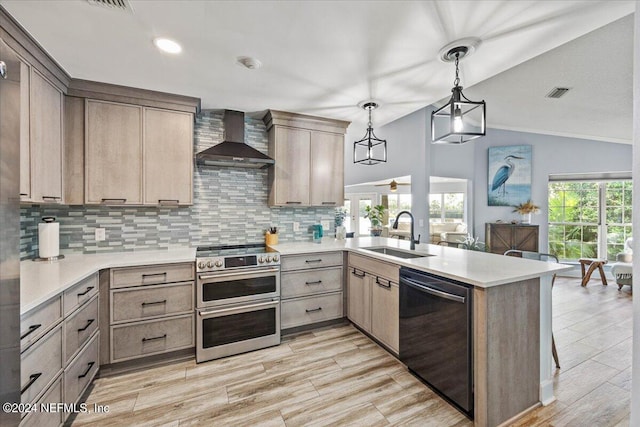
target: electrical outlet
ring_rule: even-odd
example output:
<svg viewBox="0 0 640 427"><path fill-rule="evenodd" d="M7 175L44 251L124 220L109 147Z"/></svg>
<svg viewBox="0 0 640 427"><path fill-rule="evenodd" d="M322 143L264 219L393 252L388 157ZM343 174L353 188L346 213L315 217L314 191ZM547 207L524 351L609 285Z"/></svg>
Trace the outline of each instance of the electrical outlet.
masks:
<svg viewBox="0 0 640 427"><path fill-rule="evenodd" d="M293 230L294 232L298 232L300 229L300 223L298 222L293 222Z"/></svg>
<svg viewBox="0 0 640 427"><path fill-rule="evenodd" d="M324 220L320 222L324 230L328 230L330 227L330 221L328 220Z"/></svg>
<svg viewBox="0 0 640 427"><path fill-rule="evenodd" d="M105 228L96 228L95 231L95 239L97 242L106 240L106 232Z"/></svg>

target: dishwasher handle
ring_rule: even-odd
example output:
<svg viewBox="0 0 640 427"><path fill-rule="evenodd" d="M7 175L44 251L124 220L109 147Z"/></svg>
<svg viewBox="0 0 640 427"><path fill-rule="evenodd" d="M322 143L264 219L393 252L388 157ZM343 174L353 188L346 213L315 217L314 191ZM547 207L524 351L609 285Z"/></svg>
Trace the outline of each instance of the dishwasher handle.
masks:
<svg viewBox="0 0 640 427"><path fill-rule="evenodd" d="M405 277L401 277L401 282L418 290L419 291L430 294L434 296L442 298L461 303L465 303L466 299L465 297L448 293L425 285L414 281L410 279Z"/></svg>

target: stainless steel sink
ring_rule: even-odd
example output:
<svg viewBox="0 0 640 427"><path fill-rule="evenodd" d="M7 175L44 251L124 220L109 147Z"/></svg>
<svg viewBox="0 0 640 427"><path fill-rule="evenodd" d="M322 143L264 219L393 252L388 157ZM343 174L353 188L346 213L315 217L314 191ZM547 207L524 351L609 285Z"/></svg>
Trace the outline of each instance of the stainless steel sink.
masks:
<svg viewBox="0 0 640 427"><path fill-rule="evenodd" d="M405 259L418 258L428 257L434 255L428 254L422 253L422 254L406 251L388 247L383 246L381 247L366 247L361 249L383 254L396 257Z"/></svg>

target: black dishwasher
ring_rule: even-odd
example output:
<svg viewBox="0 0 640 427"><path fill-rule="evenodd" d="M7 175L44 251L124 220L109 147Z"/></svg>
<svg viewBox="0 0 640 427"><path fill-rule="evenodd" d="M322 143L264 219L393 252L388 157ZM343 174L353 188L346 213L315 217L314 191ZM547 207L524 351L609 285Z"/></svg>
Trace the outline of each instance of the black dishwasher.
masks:
<svg viewBox="0 0 640 427"><path fill-rule="evenodd" d="M467 284L407 268L400 268L400 312L399 355L402 362L406 364L410 371L420 378L433 389L457 407L469 417L473 418L472 321L472 287Z"/></svg>

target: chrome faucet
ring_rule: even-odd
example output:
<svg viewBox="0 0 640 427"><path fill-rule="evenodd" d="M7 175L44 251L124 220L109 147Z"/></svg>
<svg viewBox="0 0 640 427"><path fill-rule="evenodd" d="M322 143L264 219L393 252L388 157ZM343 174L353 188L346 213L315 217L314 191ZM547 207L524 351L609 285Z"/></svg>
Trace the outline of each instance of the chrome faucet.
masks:
<svg viewBox="0 0 640 427"><path fill-rule="evenodd" d="M416 243L420 243L420 235L419 235L417 240L415 240L414 233L414 218L410 211L405 210L398 213L394 222L392 226L393 230L398 228L398 221L401 215L405 214L409 215L409 216L411 220L411 227L410 232L411 230L410 239L410 248L411 250L415 250L415 245Z"/></svg>

